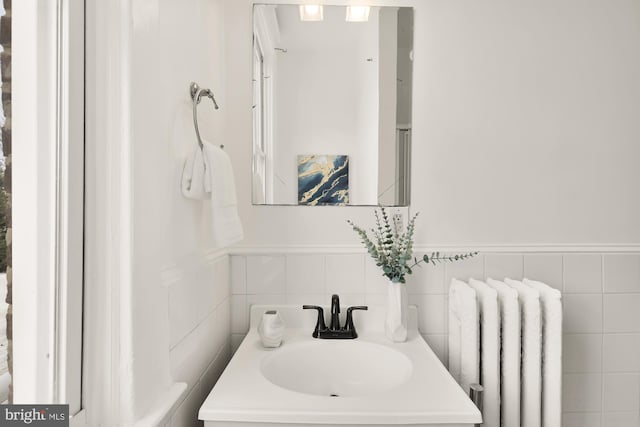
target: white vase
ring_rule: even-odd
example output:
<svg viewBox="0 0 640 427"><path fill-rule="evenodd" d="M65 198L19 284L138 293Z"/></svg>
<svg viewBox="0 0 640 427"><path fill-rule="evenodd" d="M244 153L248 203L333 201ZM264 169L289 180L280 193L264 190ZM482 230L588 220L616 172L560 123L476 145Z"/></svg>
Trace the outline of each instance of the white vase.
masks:
<svg viewBox="0 0 640 427"><path fill-rule="evenodd" d="M396 283L389 281L388 287L387 306L387 310L385 322L385 332L388 338L394 342L405 342L407 338L407 319L408 303L406 285L401 283Z"/></svg>
<svg viewBox="0 0 640 427"><path fill-rule="evenodd" d="M267 348L275 348L281 345L284 333L285 325L279 313L275 310L269 310L264 313L258 328L258 332L263 346Z"/></svg>

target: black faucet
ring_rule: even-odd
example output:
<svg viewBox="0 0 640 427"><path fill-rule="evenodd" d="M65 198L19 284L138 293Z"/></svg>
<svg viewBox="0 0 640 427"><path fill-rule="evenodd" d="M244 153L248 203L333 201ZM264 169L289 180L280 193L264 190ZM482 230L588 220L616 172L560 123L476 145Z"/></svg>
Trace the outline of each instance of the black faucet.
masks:
<svg viewBox="0 0 640 427"><path fill-rule="evenodd" d="M339 297L337 294L333 294L331 298L331 319L329 329L332 331L340 331L340 319L339 321L340 305Z"/></svg>
<svg viewBox="0 0 640 427"><path fill-rule="evenodd" d="M310 305L303 305L303 309L314 309L318 311L318 316L315 328L312 334L313 338L330 339L354 339L358 337L353 321L353 310L368 310L368 306L352 306L347 309L347 316L345 326L341 329L339 318L340 308L338 295L334 294L331 300L331 320L330 325L327 329L324 318L324 311L322 307Z"/></svg>
<svg viewBox="0 0 640 427"><path fill-rule="evenodd" d="M313 338L318 338L320 331L326 331L327 329L324 318L324 311L322 307L313 305L303 305L303 309L314 309L318 311L318 315L316 324L314 330L312 334Z"/></svg>

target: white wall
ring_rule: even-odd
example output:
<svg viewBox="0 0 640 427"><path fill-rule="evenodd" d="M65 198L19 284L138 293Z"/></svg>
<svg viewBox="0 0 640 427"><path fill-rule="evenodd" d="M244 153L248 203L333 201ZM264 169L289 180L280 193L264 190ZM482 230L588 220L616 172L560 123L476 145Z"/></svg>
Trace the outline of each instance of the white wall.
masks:
<svg viewBox="0 0 640 427"><path fill-rule="evenodd" d="M129 264L131 285L123 289L125 305L121 306L120 369L125 375L121 390L128 399L123 404L124 423L143 418L158 409L172 383L184 382L188 386L172 417L171 426L190 426L196 424L197 410L228 360L230 344L229 260L227 256L212 247L209 232L208 215L202 202L184 199L180 191L180 178L185 157L197 147L192 119L189 83L194 81L213 90L222 108L215 113L210 101L205 99L199 106L202 137L218 143L223 141L226 90L224 65L223 0L207 0L177 2L169 0L145 1L135 0L130 3L128 26L130 33L121 56L129 56L124 89L129 108L128 127L123 133L128 142L128 162L124 164L131 176L126 185L129 198L130 244Z"/></svg>
<svg viewBox="0 0 640 427"><path fill-rule="evenodd" d="M640 246L640 167L640 122L636 119L640 104L640 4L633 0L560 0L552 2L389 0L370 3L414 7L412 212L421 212L417 225L416 244L436 248L499 247L465 263L420 271L410 279L411 302L419 306L421 334L445 361L447 356L447 285L451 277L529 277L546 281L563 291L565 344L563 388L564 426L638 426L640 406L640 332L638 325ZM244 254L232 257L232 326L234 346L238 344L246 331L248 306L255 303L328 303L328 295L337 290L347 304L384 304L384 288L375 267L365 255L345 248L359 243L344 221L347 217L361 223L370 222L371 208L313 208L252 206L250 202L251 94L250 32L251 0L228 2L227 27L229 83L237 95L229 106L229 122L237 130L234 150L241 214L245 224ZM613 244L631 253L615 253Z"/></svg>
<svg viewBox="0 0 640 427"><path fill-rule="evenodd" d="M385 1L384 4L415 7L412 210L422 212L416 232L418 243L438 245L525 244L636 244L640 242L640 194L637 190L640 174L636 159L640 158L640 123L635 119L640 108L640 79L636 78L640 60L640 22L637 2L630 0L564 0L540 3L494 0L471 2L463 0L441 1ZM251 93L250 72L251 0L228 2L226 18L228 86L233 88L235 98L227 104L229 123L234 129L234 154L242 216L247 226L244 245L331 245L358 244L343 222L345 218L368 218L368 210L349 208L256 207L250 204Z"/></svg>
<svg viewBox="0 0 640 427"><path fill-rule="evenodd" d="M416 10L415 30L413 207L424 212L425 225L418 230L418 240L439 243L495 242L500 243L640 243L640 170L637 166L640 155L640 123L636 118L640 105L640 79L636 78L640 65L640 4L633 0L564 0L552 2L512 2L497 0L474 2L458 0L429 2Z"/></svg>

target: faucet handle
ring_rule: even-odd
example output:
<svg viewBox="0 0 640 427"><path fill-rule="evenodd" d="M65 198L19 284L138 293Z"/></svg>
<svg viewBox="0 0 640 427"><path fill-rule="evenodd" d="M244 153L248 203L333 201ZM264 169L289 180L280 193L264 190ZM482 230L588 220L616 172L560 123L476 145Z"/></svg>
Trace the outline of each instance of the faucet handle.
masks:
<svg viewBox="0 0 640 427"><path fill-rule="evenodd" d="M368 306L352 306L347 309L347 316L344 329L349 331L353 331L354 337L358 337L355 331L355 327L353 321L353 310L368 310Z"/></svg>
<svg viewBox="0 0 640 427"><path fill-rule="evenodd" d="M317 320L313 334L312 333L313 338L318 338L319 331L327 329L324 318L324 311L323 307L312 305L303 305L302 308L305 309L313 309L318 311L318 315Z"/></svg>

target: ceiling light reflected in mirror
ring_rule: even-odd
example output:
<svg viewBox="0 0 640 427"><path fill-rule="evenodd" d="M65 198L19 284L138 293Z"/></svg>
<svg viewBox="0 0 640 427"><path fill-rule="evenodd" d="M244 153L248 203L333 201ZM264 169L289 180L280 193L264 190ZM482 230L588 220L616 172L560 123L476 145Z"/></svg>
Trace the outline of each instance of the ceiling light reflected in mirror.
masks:
<svg viewBox="0 0 640 427"><path fill-rule="evenodd" d="M370 6L348 6L346 9L346 22L366 22L369 20Z"/></svg>
<svg viewBox="0 0 640 427"><path fill-rule="evenodd" d="M300 21L323 21L323 6L319 5L299 5Z"/></svg>

